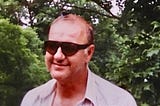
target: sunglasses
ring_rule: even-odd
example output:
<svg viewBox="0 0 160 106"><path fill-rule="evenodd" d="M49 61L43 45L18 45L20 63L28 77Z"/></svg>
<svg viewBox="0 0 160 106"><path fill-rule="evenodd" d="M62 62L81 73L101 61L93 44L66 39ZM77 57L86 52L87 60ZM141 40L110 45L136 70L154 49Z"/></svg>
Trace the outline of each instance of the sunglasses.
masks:
<svg viewBox="0 0 160 106"><path fill-rule="evenodd" d="M44 45L45 51L49 52L50 54L55 55L55 53L56 53L58 48L61 47L62 53L66 56L71 56L78 52L79 50L87 48L88 46L92 44L93 43L88 44L80 45L82 44L77 44L69 42L65 42L51 41L45 41Z"/></svg>

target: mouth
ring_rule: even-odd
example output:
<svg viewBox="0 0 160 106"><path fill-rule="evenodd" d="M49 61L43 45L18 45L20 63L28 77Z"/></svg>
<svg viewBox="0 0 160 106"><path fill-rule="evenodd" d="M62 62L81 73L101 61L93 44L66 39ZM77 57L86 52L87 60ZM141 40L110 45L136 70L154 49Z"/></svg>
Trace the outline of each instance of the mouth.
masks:
<svg viewBox="0 0 160 106"><path fill-rule="evenodd" d="M66 66L68 66L68 64L62 64L56 63L52 63L53 65L61 67Z"/></svg>
<svg viewBox="0 0 160 106"><path fill-rule="evenodd" d="M53 67L55 71L60 71L64 70L69 66L65 64L63 64L53 63L52 66Z"/></svg>

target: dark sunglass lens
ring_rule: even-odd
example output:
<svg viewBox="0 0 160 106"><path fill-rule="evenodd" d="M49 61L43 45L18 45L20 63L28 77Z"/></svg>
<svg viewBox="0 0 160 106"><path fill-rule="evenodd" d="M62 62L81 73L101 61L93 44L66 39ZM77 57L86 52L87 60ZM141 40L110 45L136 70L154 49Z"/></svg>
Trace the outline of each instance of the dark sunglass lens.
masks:
<svg viewBox="0 0 160 106"><path fill-rule="evenodd" d="M45 44L45 50L51 54L54 55L56 52L59 46L58 42L50 41L46 41Z"/></svg>
<svg viewBox="0 0 160 106"><path fill-rule="evenodd" d="M63 43L62 46L62 51L65 55L69 56L73 55L78 51L77 46L77 45L70 43Z"/></svg>

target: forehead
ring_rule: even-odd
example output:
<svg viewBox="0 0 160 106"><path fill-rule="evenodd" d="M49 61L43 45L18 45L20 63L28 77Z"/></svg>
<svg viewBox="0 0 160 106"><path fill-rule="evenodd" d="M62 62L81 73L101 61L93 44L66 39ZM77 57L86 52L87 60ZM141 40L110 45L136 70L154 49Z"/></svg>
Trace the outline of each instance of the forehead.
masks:
<svg viewBox="0 0 160 106"><path fill-rule="evenodd" d="M77 43L86 42L87 38L86 40L87 37L85 31L85 25L82 24L78 22L70 21L61 21L57 22L51 25L49 33L49 40L64 41Z"/></svg>

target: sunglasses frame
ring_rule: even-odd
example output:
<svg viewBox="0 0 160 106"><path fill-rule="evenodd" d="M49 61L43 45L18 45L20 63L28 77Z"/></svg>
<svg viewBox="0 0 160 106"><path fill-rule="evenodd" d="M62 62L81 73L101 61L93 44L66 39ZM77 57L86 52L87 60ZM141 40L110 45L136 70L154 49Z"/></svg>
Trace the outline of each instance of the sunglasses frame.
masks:
<svg viewBox="0 0 160 106"><path fill-rule="evenodd" d="M57 51L59 47L61 47L62 53L66 56L71 56L77 53L79 50L84 49L91 45L92 44L94 43L82 44L78 44L70 42L65 42L53 41L49 40L44 42L44 47L45 51L49 52L50 54L55 55L55 54ZM67 47L69 48L64 48ZM70 48L69 47L70 45ZM54 47L56 48L53 48ZM69 51L70 50L70 53Z"/></svg>

